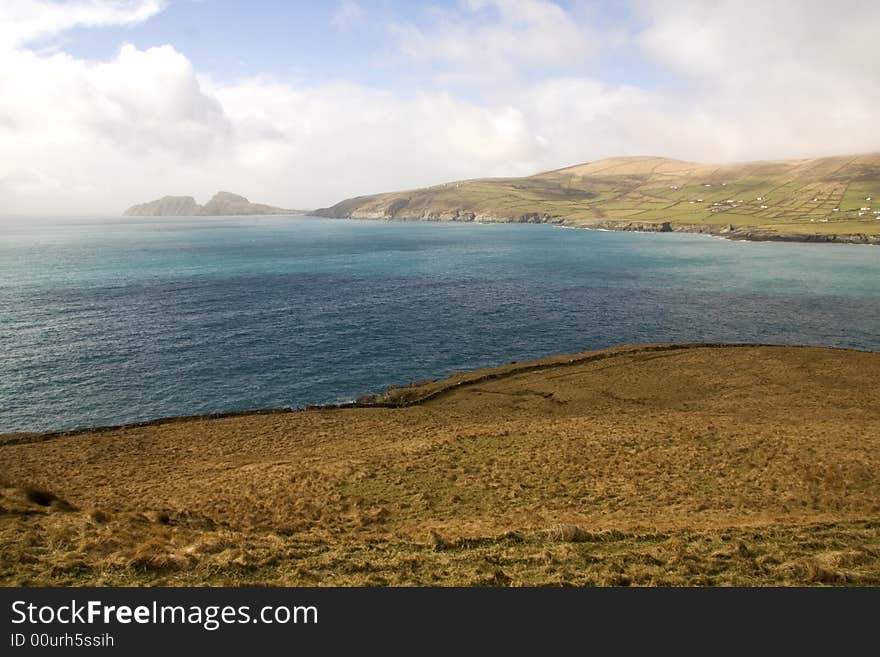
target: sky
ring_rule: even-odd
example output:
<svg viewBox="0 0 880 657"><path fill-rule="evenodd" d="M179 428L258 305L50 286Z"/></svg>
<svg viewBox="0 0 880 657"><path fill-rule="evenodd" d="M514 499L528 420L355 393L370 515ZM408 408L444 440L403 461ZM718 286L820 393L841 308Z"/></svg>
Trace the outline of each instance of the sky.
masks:
<svg viewBox="0 0 880 657"><path fill-rule="evenodd" d="M118 214L131 204L169 195L192 195L201 203L220 189L279 206L311 210L356 195L423 186L463 178L525 175L610 156L655 155L705 162L795 158L880 151L880 3L875 0L605 0L449 0L426 2L387 0L250 0L1 0L0 13L0 214Z"/></svg>

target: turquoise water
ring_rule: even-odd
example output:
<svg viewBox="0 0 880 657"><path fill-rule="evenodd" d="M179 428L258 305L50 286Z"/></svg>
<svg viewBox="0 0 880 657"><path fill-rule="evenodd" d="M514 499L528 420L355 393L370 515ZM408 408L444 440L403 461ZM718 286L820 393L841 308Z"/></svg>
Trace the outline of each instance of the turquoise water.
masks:
<svg viewBox="0 0 880 657"><path fill-rule="evenodd" d="M299 217L232 218L0 220L0 432L75 428L171 416L344 401L395 384L447 375L452 371L624 343L682 341L722 341L830 345L880 350L880 247L732 242L698 235L616 233L540 226L370 222Z"/></svg>

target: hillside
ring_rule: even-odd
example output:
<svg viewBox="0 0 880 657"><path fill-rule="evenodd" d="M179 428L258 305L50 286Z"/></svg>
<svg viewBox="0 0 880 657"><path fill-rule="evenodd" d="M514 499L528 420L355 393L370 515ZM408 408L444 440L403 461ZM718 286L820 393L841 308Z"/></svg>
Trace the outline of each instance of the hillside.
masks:
<svg viewBox="0 0 880 657"><path fill-rule="evenodd" d="M357 197L314 212L322 217L497 222L530 222L622 230L709 232L736 239L764 239L869 242L880 244L880 153L800 160L717 165L700 164L655 157L612 158L521 178L479 179L448 183L421 189Z"/></svg>
<svg viewBox="0 0 880 657"><path fill-rule="evenodd" d="M820 348L655 344L515 364L389 391L360 401L369 406L170 420L134 426L53 435L0 437L0 583L7 585L279 584L286 585L675 585L880 584L880 354Z"/></svg>
<svg viewBox="0 0 880 657"><path fill-rule="evenodd" d="M192 196L166 196L160 199L130 207L125 211L124 216L208 216L253 215L295 214L299 211L286 209L250 202L247 198L233 193L220 191L215 194L204 206L197 204Z"/></svg>

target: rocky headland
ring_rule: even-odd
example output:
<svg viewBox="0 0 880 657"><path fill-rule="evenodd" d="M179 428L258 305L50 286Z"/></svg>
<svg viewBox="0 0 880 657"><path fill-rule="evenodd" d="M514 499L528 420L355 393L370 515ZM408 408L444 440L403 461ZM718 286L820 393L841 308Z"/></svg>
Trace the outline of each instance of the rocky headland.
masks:
<svg viewBox="0 0 880 657"><path fill-rule="evenodd" d="M315 211L316 215L335 218L496 223L543 223L573 227L621 231L703 233L736 240L880 244L880 207L874 199L880 199L880 153L800 160L713 165L650 157L612 158L520 178L470 179L419 189L355 197Z"/></svg>

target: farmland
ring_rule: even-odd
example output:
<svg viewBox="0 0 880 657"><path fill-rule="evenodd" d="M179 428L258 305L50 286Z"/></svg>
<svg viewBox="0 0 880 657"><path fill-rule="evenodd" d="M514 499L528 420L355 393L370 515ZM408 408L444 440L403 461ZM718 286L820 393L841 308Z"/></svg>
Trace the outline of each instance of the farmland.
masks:
<svg viewBox="0 0 880 657"><path fill-rule="evenodd" d="M352 198L316 212L322 216L358 218L451 221L522 221L614 229L679 230L695 232L726 233L732 237L757 238L778 236L840 236L852 242L851 236L880 236L880 154L871 154L802 160L715 165L698 164L654 157L613 158L524 177L466 180L419 189Z"/></svg>

